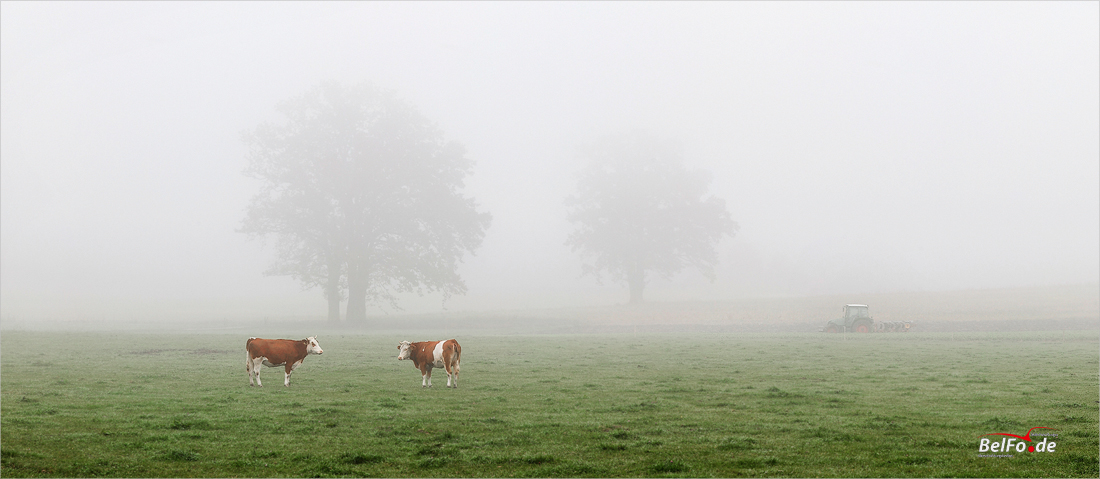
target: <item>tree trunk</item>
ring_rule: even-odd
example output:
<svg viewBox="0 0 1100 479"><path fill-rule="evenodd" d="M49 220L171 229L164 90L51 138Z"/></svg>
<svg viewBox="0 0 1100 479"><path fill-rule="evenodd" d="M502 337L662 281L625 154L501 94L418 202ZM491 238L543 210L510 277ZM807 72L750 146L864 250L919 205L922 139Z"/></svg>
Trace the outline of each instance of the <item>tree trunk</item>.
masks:
<svg viewBox="0 0 1100 479"><path fill-rule="evenodd" d="M328 297L328 320L330 324L338 324L340 320L340 306L341 302L339 296L333 297Z"/></svg>
<svg viewBox="0 0 1100 479"><path fill-rule="evenodd" d="M328 276L325 293L328 301L328 320L330 324L337 324L340 320L340 314L341 292L339 287L340 271L340 266L339 262L329 262L328 269Z"/></svg>
<svg viewBox="0 0 1100 479"><path fill-rule="evenodd" d="M630 293L630 304L641 304L643 301L643 292L645 284L645 273L643 269L635 267L629 272L627 277Z"/></svg>
<svg viewBox="0 0 1100 479"><path fill-rule="evenodd" d="M349 261L348 266L348 300L346 310L346 320L349 322L365 322L366 318L366 295L368 284L368 280L367 269L357 261Z"/></svg>

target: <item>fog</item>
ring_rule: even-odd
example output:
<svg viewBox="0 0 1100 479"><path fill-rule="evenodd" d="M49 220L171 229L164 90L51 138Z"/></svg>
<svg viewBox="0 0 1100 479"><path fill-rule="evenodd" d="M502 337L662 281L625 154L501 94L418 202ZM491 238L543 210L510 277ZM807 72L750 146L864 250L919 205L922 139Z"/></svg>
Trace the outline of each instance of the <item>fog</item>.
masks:
<svg viewBox="0 0 1100 479"><path fill-rule="evenodd" d="M403 295L400 304L406 313L610 306L627 302L626 286L581 275L581 261L564 243L571 230L564 202L584 166L577 147L603 135L640 128L681 144L687 165L711 172L710 192L724 200L739 231L722 240L713 283L693 269L647 285L646 301L662 302L1100 284L1100 6L1094 2L873 3L869 2L541 3L323 3L5 2L0 7L0 321L217 318L325 315L325 301L319 288L305 291L291 277L263 276L274 256L272 244L236 232L259 182L242 174L246 164L242 132L277 118L275 105L325 81L372 83L393 90L431 119L477 163L463 190L494 216L481 246L459 269L469 291L443 302L441 295ZM371 314L401 313L380 305Z"/></svg>

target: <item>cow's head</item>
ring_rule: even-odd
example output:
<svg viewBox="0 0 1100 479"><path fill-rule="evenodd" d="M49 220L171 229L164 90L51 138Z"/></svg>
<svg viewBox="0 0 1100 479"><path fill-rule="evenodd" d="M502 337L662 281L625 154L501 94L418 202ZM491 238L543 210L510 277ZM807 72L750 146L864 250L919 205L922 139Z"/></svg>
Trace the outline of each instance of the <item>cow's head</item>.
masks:
<svg viewBox="0 0 1100 479"><path fill-rule="evenodd" d="M316 336L312 336L305 339L307 350L307 354L316 354L318 355L323 354L323 350L319 345L317 341Z"/></svg>
<svg viewBox="0 0 1100 479"><path fill-rule="evenodd" d="M404 360L410 358L411 346L411 342L407 341L402 341L398 346L399 353L397 357L398 360Z"/></svg>

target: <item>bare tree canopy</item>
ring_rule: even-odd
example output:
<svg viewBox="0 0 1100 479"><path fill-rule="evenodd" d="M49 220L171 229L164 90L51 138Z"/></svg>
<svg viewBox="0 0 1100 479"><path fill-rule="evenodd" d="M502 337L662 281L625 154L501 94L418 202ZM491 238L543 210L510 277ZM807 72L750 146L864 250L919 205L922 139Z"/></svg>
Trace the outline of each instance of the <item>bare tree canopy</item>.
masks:
<svg viewBox="0 0 1100 479"><path fill-rule="evenodd" d="M614 281L629 285L631 303L641 303L648 271L667 279L688 266L694 267L712 280L718 259L714 245L725 235L733 236L739 227L731 218L723 200L706 194L712 176L707 171L686 169L679 149L642 131L606 137L581 149L589 164L579 175L576 194L567 198L566 203L570 210L568 218L576 226L565 243L589 262L583 265L583 272L600 278L605 270Z"/></svg>
<svg viewBox="0 0 1100 479"><path fill-rule="evenodd" d="M277 239L278 257L266 274L291 275L307 288L321 285L329 302L329 320L338 320L341 298L347 296L347 320L365 320L367 303L385 302L398 309L395 292L441 292L445 297L466 292L466 286L456 270L464 255L477 250L491 221L491 214L477 211L475 199L463 196L461 190L473 164L459 143L445 141L442 130L392 93L364 84L346 86L329 81L281 104L278 110L286 119L281 123L265 123L243 136L249 147L247 174L262 181L262 189L251 201L240 231L256 236L273 234Z"/></svg>

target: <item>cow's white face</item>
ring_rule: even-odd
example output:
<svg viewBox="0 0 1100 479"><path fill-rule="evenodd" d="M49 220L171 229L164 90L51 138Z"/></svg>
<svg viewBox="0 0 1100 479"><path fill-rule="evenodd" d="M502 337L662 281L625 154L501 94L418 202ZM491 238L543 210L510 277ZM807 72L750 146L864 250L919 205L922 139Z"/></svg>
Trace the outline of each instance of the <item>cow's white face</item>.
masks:
<svg viewBox="0 0 1100 479"><path fill-rule="evenodd" d="M315 354L319 355L323 354L323 351L319 345L317 341L315 336L313 337L307 337L307 354Z"/></svg>
<svg viewBox="0 0 1100 479"><path fill-rule="evenodd" d="M398 345L399 353L396 359L401 360L409 359L411 351L411 343L408 341L403 341Z"/></svg>

